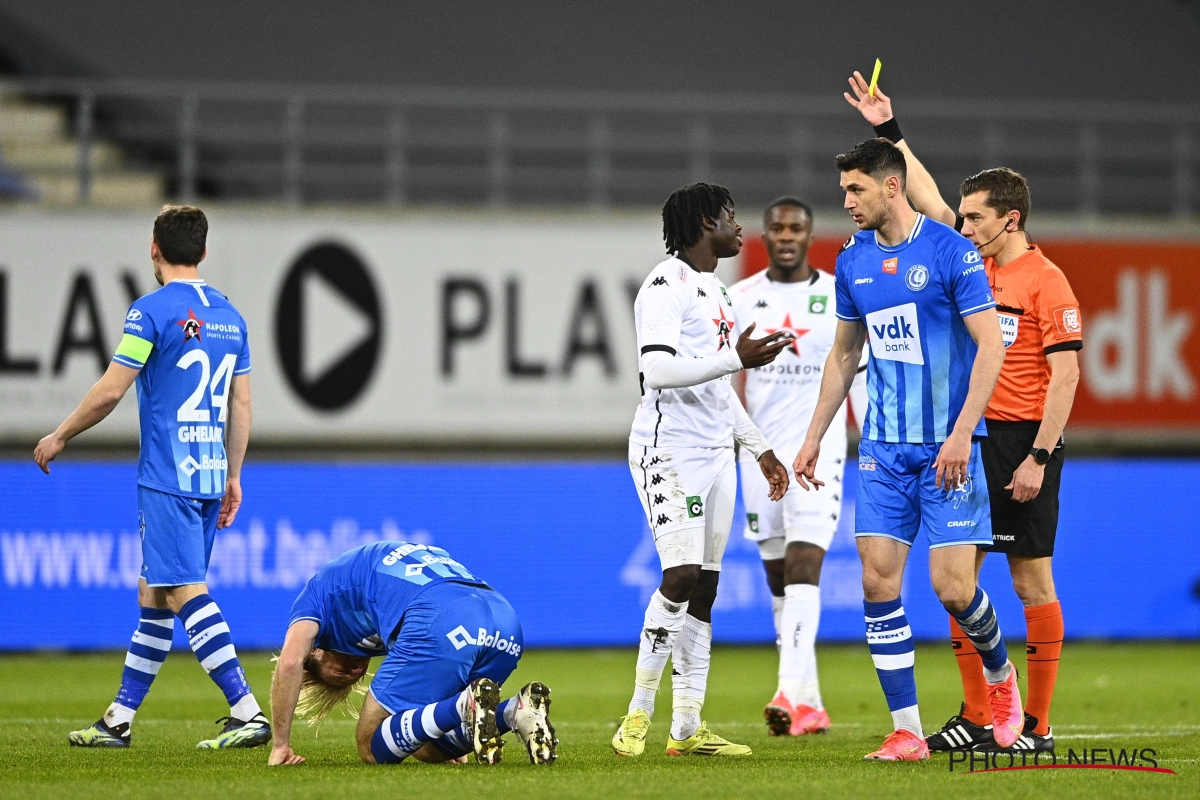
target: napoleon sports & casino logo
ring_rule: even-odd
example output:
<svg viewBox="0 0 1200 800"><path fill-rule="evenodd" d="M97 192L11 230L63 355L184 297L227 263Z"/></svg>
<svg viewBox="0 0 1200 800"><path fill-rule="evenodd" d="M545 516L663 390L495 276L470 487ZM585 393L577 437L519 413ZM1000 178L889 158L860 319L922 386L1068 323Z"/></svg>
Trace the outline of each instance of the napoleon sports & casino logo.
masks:
<svg viewBox="0 0 1200 800"><path fill-rule="evenodd" d="M1042 752L1008 750L995 752L953 751L949 753L949 772L988 773L1021 770L1048 769L1081 769L1127 771L1176 775L1176 771L1159 766L1159 757L1157 751L1151 748L1084 748L1077 750L1070 747L1064 757L1052 751Z"/></svg>

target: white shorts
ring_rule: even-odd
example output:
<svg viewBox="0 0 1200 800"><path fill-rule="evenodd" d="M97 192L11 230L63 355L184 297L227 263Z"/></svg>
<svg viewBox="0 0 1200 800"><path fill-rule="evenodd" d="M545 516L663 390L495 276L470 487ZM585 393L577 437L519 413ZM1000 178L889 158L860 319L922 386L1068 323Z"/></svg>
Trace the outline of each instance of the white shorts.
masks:
<svg viewBox="0 0 1200 800"><path fill-rule="evenodd" d="M629 450L629 462L632 476L649 523L663 570L683 565L699 565L705 570L719 571L732 523L737 483L734 448L659 448L631 443Z"/></svg>
<svg viewBox="0 0 1200 800"><path fill-rule="evenodd" d="M755 460L747 453L741 460L742 495L746 511L745 538L758 542L763 560L783 559L787 543L804 542L828 550L837 528L843 491L844 455L818 460L816 477L826 484L818 490L803 490L797 483L790 463L786 464L791 482L788 491L779 502L768 499L768 484Z"/></svg>

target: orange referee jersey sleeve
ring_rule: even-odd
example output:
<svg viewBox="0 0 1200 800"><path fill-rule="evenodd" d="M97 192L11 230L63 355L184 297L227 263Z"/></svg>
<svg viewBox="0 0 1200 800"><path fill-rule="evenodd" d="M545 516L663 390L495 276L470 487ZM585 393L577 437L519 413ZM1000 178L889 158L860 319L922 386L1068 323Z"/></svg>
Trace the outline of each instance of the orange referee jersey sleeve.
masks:
<svg viewBox="0 0 1200 800"><path fill-rule="evenodd" d="M1082 319L1076 298L1064 274L1034 246L1025 254L1002 267L997 267L991 259L986 259L985 268L996 299L1006 351L1005 361L994 393L986 412L988 418L1007 421L1035 421L1041 419L1050 375L1046 354L1061 351L1082 348Z"/></svg>

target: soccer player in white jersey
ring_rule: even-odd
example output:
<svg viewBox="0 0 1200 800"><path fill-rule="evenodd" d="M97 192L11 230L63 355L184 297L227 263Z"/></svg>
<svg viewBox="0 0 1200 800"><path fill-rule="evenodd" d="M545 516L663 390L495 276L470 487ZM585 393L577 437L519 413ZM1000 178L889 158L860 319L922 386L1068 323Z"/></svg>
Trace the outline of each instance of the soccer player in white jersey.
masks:
<svg viewBox="0 0 1200 800"><path fill-rule="evenodd" d="M748 756L751 748L730 742L707 729L700 717L707 681L712 632L711 615L736 495L735 441L756 457L775 501L787 492L788 474L744 411L729 380L733 372L770 363L791 341L791 335L781 331L760 339L750 339L751 324L738 337L736 319L728 292L714 273L719 259L736 256L741 246L740 228L734 220L734 203L726 188L697 182L674 191L663 207L664 238L670 258L656 266L643 283L634 302L643 395L631 430L629 454L631 472L654 537L663 572L662 582L647 606L640 643L633 697L611 744L619 756L637 756L643 754L661 676L668 658L672 657L673 711L667 755Z"/></svg>
<svg viewBox="0 0 1200 800"><path fill-rule="evenodd" d="M823 561L839 522L846 447L846 408L841 405L824 439L817 474L831 489L817 493L791 491L779 502L768 501L765 483L750 453L743 451L741 476L746 514L745 537L758 542L771 593L780 653L778 691L763 711L771 735L797 735L825 732L831 724L819 691L815 646L820 616L819 580ZM812 209L795 197L780 197L764 210L763 237L769 260L769 268L729 288L740 325L755 324L767 333L786 332L795 337L773 363L746 371L745 395L748 414L771 443L784 453L798 452L815 408L825 361L833 343L836 328L834 276L810 267L806 257L813 238ZM866 407L864 359L850 392L856 418L861 419Z"/></svg>

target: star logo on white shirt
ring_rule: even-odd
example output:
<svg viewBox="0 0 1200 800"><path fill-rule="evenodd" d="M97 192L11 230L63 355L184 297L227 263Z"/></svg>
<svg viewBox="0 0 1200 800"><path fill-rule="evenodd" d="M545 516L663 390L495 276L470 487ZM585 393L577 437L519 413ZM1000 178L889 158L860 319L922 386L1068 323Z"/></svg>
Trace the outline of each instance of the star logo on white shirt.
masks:
<svg viewBox="0 0 1200 800"><path fill-rule="evenodd" d="M785 316L783 321L779 327L775 328L766 328L765 330L768 335L783 331L791 333L793 337L789 347L796 356L800 358L800 352L798 346L798 342L799 338L809 332L810 329L796 329L790 318L790 312Z"/></svg>
<svg viewBox="0 0 1200 800"><path fill-rule="evenodd" d="M724 316L723 307L718 306L719 317L712 320L717 327L718 352L724 347L730 345L730 337L733 326L732 322Z"/></svg>

